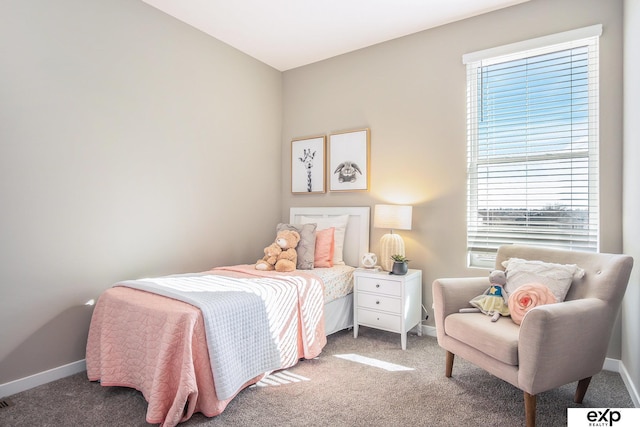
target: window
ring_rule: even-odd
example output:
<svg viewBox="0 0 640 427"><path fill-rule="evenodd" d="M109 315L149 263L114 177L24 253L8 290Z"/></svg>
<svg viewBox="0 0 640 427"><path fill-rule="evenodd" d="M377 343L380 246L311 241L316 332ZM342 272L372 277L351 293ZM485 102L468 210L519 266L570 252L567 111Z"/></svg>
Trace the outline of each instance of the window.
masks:
<svg viewBox="0 0 640 427"><path fill-rule="evenodd" d="M599 25L466 55L462 59L467 66L467 132L468 154L467 249L469 266L493 268L495 255L499 245L515 243L592 251L598 251L599 224L598 199L598 38L603 29Z"/></svg>

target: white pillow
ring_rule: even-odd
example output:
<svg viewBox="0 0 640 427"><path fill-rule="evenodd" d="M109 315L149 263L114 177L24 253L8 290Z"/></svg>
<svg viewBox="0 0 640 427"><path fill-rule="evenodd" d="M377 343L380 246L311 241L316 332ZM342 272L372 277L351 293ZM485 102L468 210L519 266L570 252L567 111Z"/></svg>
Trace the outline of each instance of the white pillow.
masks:
<svg viewBox="0 0 640 427"><path fill-rule="evenodd" d="M573 280L582 278L585 273L583 269L574 264L565 264L547 263L535 260L527 260L516 258L511 258L501 263L505 267L506 279L506 284L504 288L509 295L522 285L534 283L541 283L549 288L556 297L557 302L564 301Z"/></svg>
<svg viewBox="0 0 640 427"><path fill-rule="evenodd" d="M324 217L312 217L300 216L300 224L308 224L313 223L317 224L316 231L327 229L333 227L335 228L334 237L335 242L334 245L334 252L333 265L344 265L343 254L345 236L347 223L350 215L346 214L347 215L336 216L328 218Z"/></svg>

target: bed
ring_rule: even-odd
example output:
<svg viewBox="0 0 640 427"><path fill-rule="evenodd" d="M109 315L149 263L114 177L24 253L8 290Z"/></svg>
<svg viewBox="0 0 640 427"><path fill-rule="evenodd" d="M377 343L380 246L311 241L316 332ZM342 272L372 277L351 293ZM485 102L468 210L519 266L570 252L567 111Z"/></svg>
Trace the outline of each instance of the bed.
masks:
<svg viewBox="0 0 640 427"><path fill-rule="evenodd" d="M300 359L317 357L326 343L326 336L352 326L353 316L352 274L369 245L369 207L337 207L319 208L291 208L289 225L314 224L326 230L337 221L344 221L343 240L339 248L336 238L336 259L342 259L345 265L299 270L289 273L264 272L256 270L252 264L218 267L209 271L119 282L102 294L95 307L88 336L86 360L88 378L105 386L122 386L139 389L148 403L146 422L173 427L198 412L210 417L220 414L239 392L262 379L265 374L295 365Z"/></svg>

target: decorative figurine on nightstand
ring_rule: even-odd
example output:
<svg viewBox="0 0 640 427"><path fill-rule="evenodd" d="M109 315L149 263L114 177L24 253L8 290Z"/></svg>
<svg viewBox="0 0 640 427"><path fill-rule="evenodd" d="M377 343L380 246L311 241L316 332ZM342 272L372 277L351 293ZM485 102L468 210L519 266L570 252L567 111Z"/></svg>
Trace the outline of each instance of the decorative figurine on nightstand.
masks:
<svg viewBox="0 0 640 427"><path fill-rule="evenodd" d="M375 253L366 253L362 256L361 260L361 264L364 268L371 269L375 268L375 267L377 263L377 257Z"/></svg>
<svg viewBox="0 0 640 427"><path fill-rule="evenodd" d="M409 260L404 255L396 254L391 256L391 258L394 262L393 263L392 270L389 274L400 275L405 275L408 271L408 264Z"/></svg>

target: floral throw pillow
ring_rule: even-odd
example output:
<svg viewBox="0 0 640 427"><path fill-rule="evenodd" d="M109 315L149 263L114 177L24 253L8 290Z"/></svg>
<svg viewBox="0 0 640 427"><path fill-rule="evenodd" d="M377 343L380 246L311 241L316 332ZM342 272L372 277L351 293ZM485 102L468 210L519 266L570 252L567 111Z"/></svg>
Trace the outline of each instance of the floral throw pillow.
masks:
<svg viewBox="0 0 640 427"><path fill-rule="evenodd" d="M519 287L509 296L508 303L509 312L514 323L520 325L526 314L532 309L538 306L546 304L551 304L557 302L556 297L547 286L539 283L531 283Z"/></svg>

